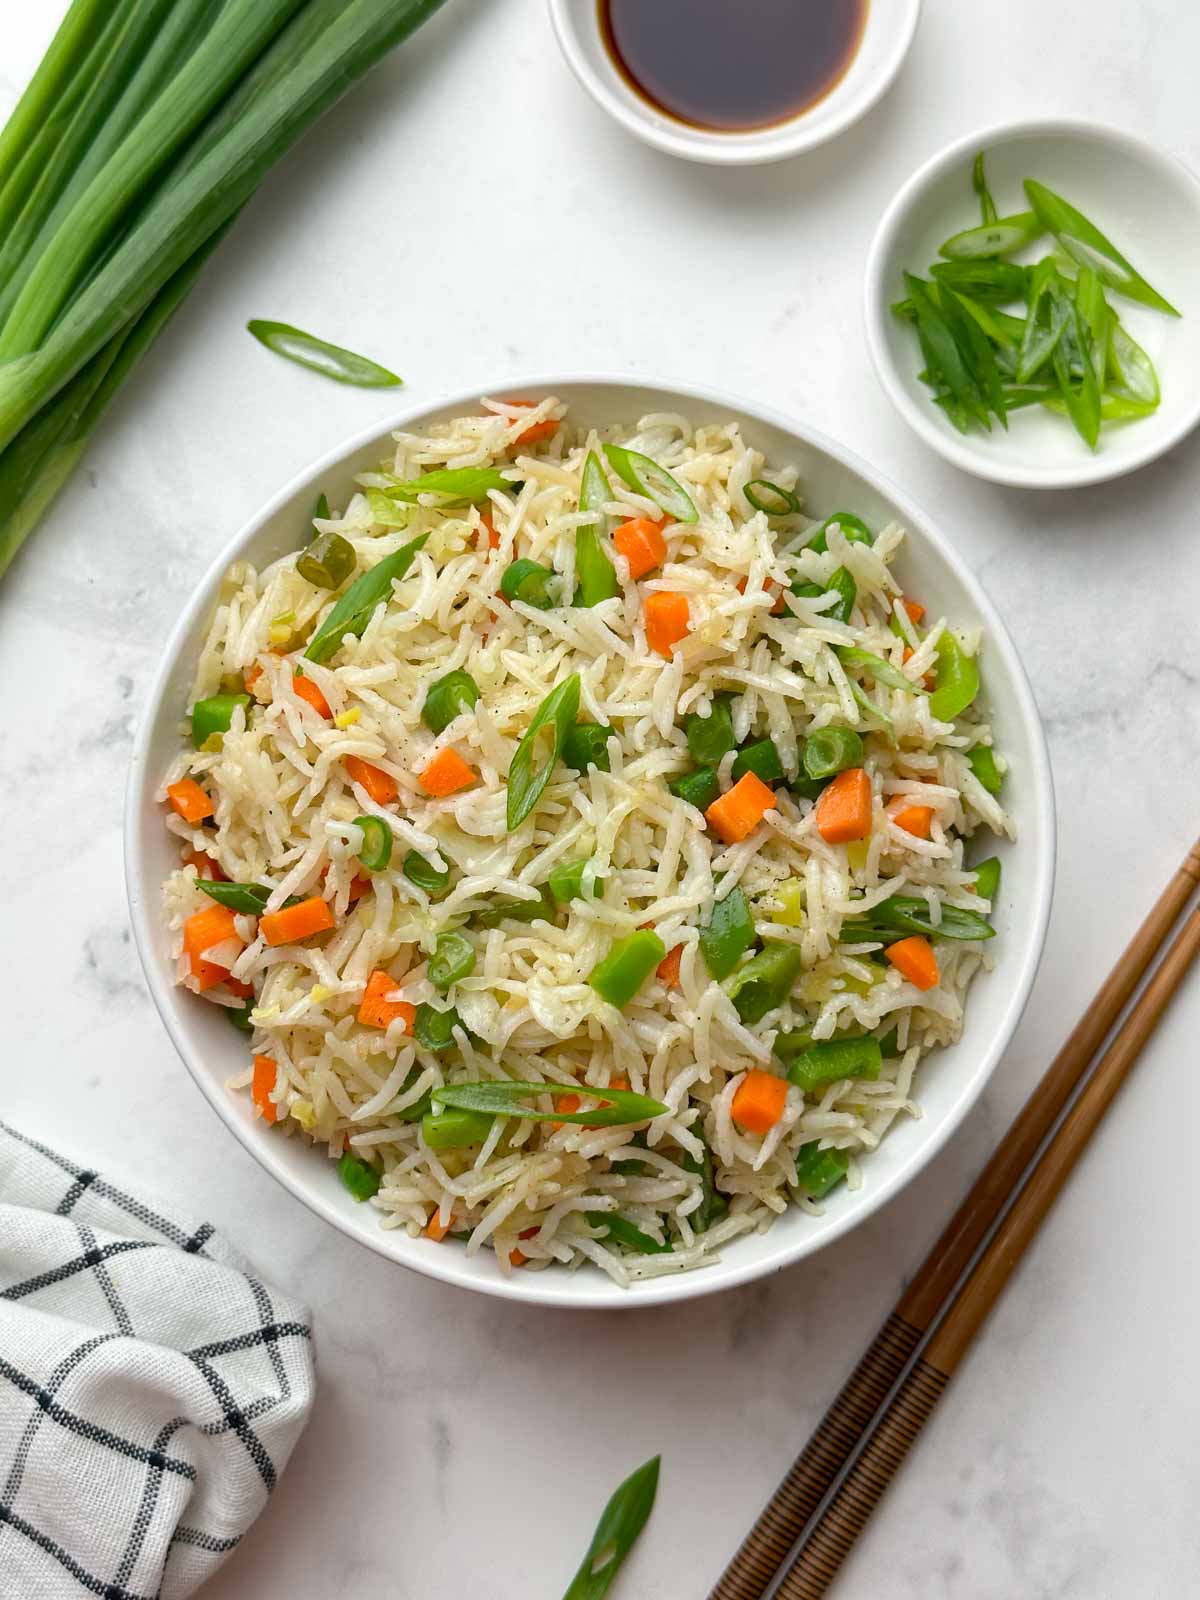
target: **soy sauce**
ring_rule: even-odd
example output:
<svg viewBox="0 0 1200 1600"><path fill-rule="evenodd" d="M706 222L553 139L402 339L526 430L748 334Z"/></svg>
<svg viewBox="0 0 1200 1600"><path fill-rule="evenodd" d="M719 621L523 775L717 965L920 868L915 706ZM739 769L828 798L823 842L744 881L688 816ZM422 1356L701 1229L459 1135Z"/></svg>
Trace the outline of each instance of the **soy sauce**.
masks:
<svg viewBox="0 0 1200 1600"><path fill-rule="evenodd" d="M631 86L655 107L683 123L721 131L744 131L788 121L824 98L843 77L860 46L870 0L597 0L602 32L612 59Z"/></svg>

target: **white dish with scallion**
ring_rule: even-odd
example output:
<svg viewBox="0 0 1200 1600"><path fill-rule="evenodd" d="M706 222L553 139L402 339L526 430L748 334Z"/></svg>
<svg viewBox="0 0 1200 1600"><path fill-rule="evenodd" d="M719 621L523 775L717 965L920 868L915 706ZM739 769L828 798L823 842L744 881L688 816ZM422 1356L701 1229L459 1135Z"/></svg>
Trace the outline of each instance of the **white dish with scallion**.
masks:
<svg viewBox="0 0 1200 1600"><path fill-rule="evenodd" d="M866 333L872 360L889 399L925 441L961 468L996 482L1042 488L1079 486L1111 479L1155 459L1183 438L1200 418L1200 185L1182 162L1123 132L1072 119L990 127L960 140L927 163L898 194L881 222L870 253L865 282Z"/></svg>
<svg viewBox="0 0 1200 1600"><path fill-rule="evenodd" d="M335 1225L400 1263L468 1287L547 1304L613 1306L689 1297L773 1270L835 1239L897 1190L948 1136L986 1081L1019 1017L1041 952L1053 870L1053 813L1045 751L1031 695L1008 637L977 584L919 512L836 445L755 407L704 392L557 377L501 386L414 411L319 462L254 520L214 568L173 635L136 751L128 811L128 871L134 926L155 1000L196 1080L229 1126L286 1185Z"/></svg>

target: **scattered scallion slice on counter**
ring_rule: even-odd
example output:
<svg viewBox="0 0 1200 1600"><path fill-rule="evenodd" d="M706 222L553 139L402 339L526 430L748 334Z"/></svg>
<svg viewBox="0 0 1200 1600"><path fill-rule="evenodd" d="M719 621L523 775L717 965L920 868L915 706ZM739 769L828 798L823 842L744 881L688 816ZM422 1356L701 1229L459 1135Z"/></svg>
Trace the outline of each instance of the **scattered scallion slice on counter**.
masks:
<svg viewBox="0 0 1200 1600"><path fill-rule="evenodd" d="M288 324L275 321L255 319L247 323L247 330L264 346L282 357L342 383L362 387L392 387L401 385L403 380L397 375L370 359L348 349L326 341Z"/></svg>
<svg viewBox="0 0 1200 1600"><path fill-rule="evenodd" d="M621 1483L607 1503L579 1569L564 1595L562 1600L603 1600L620 1568L649 1517L654 1504L659 1475L660 1457L656 1455Z"/></svg>
<svg viewBox="0 0 1200 1600"><path fill-rule="evenodd" d="M393 583L404 577L418 552L428 540L430 534L424 533L382 560L374 567L360 575L335 605L317 630L304 653L306 659L319 663L329 660L341 646L346 634L361 637L378 605L391 597Z"/></svg>
<svg viewBox="0 0 1200 1600"><path fill-rule="evenodd" d="M698 513L694 503L683 487L672 474L644 454L613 444L607 444L603 447L610 464L628 486L656 503L668 516L681 523L695 523L698 519Z"/></svg>

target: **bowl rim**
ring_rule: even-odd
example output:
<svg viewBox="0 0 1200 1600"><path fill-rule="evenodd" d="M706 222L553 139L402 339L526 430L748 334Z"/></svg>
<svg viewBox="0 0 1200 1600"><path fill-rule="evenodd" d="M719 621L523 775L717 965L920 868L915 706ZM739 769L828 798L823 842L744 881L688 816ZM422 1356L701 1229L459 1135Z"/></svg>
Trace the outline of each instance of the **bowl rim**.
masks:
<svg viewBox="0 0 1200 1600"><path fill-rule="evenodd" d="M561 51L577 81L608 114L637 137L665 153L711 165L729 166L759 164L785 159L815 148L838 136L873 109L893 83L908 54L919 22L923 0L869 0L868 26L873 15L880 15L893 30L885 57L872 76L835 115L816 125L808 121L808 112L764 128L727 132L703 129L657 117L649 110L626 103L592 67L580 43L581 29L589 25L597 30L595 0L583 0L591 24L581 21L580 0L547 0L552 26ZM837 93L839 82L819 104L827 104Z"/></svg>
<svg viewBox="0 0 1200 1600"><path fill-rule="evenodd" d="M125 794L124 839L125 880L135 942L151 997L176 1050L204 1098L243 1147L298 1200L337 1231L393 1263L457 1287L523 1303L574 1310L628 1310L704 1297L768 1276L822 1250L871 1217L920 1173L951 1138L990 1080L1024 1012L1042 956L1051 908L1056 863L1056 822L1053 783L1045 735L1029 681L1012 638L978 579L927 515L869 463L816 428L735 393L639 376L605 373L514 375L416 401L355 433L298 471L242 525L206 568L166 640L137 724ZM583 387L633 389L730 410L777 429L856 474L895 506L907 525L918 527L975 605L992 648L1002 655L1014 689L1017 719L1028 734L1031 757L1029 779L1037 836L1022 842L1035 860L1031 894L1032 930L994 1036L938 1127L899 1171L862 1193L858 1203L817 1238L801 1237L772 1256L742 1264L729 1256L701 1271L643 1281L616 1294L607 1276L594 1285L577 1273L473 1277L474 1268L443 1251L428 1251L429 1259L401 1260L389 1247L391 1233L378 1225L361 1231L348 1226L349 1212L291 1173L266 1125L250 1124L236 1115L236 1101L189 1041L179 987L166 981L155 957L163 936L157 918L159 884L145 882L140 845L148 812L145 801L158 788L158 774L149 770L150 749L173 671L225 571L264 525L315 479L393 433L437 413L478 404L480 395L555 393Z"/></svg>
<svg viewBox="0 0 1200 1600"><path fill-rule="evenodd" d="M1175 446L1200 422L1200 384L1191 403L1171 426L1149 430L1139 452L1117 458L1099 453L1078 461L1039 468L987 457L968 448L939 426L930 406L920 406L901 380L886 337L891 296L884 275L896 233L929 187L950 168L984 148L1029 137L1075 136L1120 148L1178 181L1193 194L1195 211L1200 215L1200 178L1176 153L1152 145L1134 133L1084 117L1057 116L1042 118L1022 118L991 124L954 140L926 160L900 188L880 220L870 245L864 277L864 318L867 347L877 378L893 405L914 431L943 457L974 476L1006 486L1042 489L1078 488L1114 480L1153 462Z"/></svg>

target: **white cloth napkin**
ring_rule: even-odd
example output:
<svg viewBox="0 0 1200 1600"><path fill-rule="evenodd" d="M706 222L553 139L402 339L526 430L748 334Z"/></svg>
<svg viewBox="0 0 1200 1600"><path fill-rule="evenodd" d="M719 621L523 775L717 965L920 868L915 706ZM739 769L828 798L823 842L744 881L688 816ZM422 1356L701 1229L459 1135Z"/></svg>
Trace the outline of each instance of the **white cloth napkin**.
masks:
<svg viewBox="0 0 1200 1600"><path fill-rule="evenodd" d="M0 1595L6 1600L53 1600L88 1593L110 1600L181 1600L212 1574L261 1511L308 1417L316 1384L308 1313L263 1284L211 1228L169 1206L147 1203L0 1123Z"/></svg>

